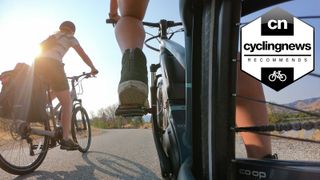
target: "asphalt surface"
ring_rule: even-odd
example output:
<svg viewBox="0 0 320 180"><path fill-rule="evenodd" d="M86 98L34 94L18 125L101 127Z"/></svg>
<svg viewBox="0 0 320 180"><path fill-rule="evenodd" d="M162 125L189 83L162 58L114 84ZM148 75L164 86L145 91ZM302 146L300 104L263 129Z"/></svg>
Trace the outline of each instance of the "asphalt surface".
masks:
<svg viewBox="0 0 320 180"><path fill-rule="evenodd" d="M124 180L139 179L153 180L154 179L161 179L159 163L153 139L151 130L147 129L124 129L120 130L105 130L99 135L93 137L91 149L88 153L84 154L77 151L69 152L61 150L57 147L49 151L46 158L41 166L34 172L28 175L22 176L11 175L0 169L0 179L13 179L18 180L22 179L33 180L33 179L42 180L52 179L53 180L67 179L86 180L105 179L109 180L118 179ZM272 146L273 152L278 154L279 159L288 160L297 160L320 161L320 144L308 143L272 138ZM236 152L236 157L245 158L246 154L241 138L237 135Z"/></svg>
<svg viewBox="0 0 320 180"><path fill-rule="evenodd" d="M75 151L69 152L61 150L57 147L49 151L46 158L40 167L34 172L30 174L22 176L17 176L9 174L1 169L0 171L0 179L35 179L40 180L55 179L74 179L79 180L84 179L88 180L103 179L131 179L144 179L148 180L157 179L161 179L159 163L153 139L151 130L143 129L130 129L128 130L106 130L101 134L93 137L92 145L89 152L85 154Z"/></svg>

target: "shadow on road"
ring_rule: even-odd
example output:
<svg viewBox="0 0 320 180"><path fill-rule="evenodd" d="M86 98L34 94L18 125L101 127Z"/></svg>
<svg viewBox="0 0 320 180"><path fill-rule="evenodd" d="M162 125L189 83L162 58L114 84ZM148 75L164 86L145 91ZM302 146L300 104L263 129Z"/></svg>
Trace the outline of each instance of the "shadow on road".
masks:
<svg viewBox="0 0 320 180"><path fill-rule="evenodd" d="M14 179L15 180L21 180L29 178L40 180L55 179L53 180L76 179L86 179L95 180L97 179L94 174L94 168L91 166L85 165L87 166L76 166L76 170L72 171L56 171L52 172L46 171L36 171L30 174L22 176L20 176Z"/></svg>
<svg viewBox="0 0 320 180"><path fill-rule="evenodd" d="M92 168L103 173L107 176L113 177L119 179L160 179L156 174L146 167L140 164L130 160L115 155L102 152L92 151L86 154L83 154L83 158L91 167Z"/></svg>
<svg viewBox="0 0 320 180"><path fill-rule="evenodd" d="M69 171L52 171L54 172L46 171L36 171L30 174L16 177L14 180L32 179L43 180L52 179L56 180L71 179L85 179L96 180L101 178L106 179L125 179L129 180L134 179L152 179L161 180L153 171L146 167L138 163L119 156L102 152L92 151L81 156L88 165L81 165L75 166L77 170Z"/></svg>

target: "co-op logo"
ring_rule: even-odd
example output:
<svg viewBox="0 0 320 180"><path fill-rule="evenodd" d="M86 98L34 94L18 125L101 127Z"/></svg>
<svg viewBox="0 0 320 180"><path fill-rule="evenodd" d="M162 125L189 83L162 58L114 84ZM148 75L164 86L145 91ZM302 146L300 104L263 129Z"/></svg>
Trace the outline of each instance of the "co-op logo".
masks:
<svg viewBox="0 0 320 180"><path fill-rule="evenodd" d="M278 91L289 85L314 70L314 28L283 10L279 8L275 8L262 16L241 28L241 70L249 74L274 90Z"/></svg>
<svg viewBox="0 0 320 180"><path fill-rule="evenodd" d="M239 174L251 177L254 177L256 179L263 179L267 178L267 173L263 171L253 170L248 169L244 169L240 168L238 172L239 172Z"/></svg>

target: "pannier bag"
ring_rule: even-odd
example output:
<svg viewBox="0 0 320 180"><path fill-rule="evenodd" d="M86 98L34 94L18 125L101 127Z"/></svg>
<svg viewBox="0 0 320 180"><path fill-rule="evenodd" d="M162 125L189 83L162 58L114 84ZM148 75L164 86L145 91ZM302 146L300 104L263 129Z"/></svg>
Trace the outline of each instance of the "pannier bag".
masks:
<svg viewBox="0 0 320 180"><path fill-rule="evenodd" d="M33 73L33 67L23 63L18 63L13 70L4 72L0 76L0 81L2 82L2 86L0 94L0 117L10 119L17 119L24 120L30 122L40 122L48 118L46 111L46 104L47 100L46 91L46 87L44 83Z"/></svg>

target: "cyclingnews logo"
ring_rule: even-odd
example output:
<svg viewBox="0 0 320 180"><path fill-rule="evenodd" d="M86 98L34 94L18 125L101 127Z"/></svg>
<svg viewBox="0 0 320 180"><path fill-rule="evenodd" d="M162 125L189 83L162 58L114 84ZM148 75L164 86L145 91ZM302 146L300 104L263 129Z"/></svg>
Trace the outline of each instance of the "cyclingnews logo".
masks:
<svg viewBox="0 0 320 180"><path fill-rule="evenodd" d="M314 70L314 28L283 10L279 8L275 8L241 28L241 70L249 74L274 90L279 91Z"/></svg>

